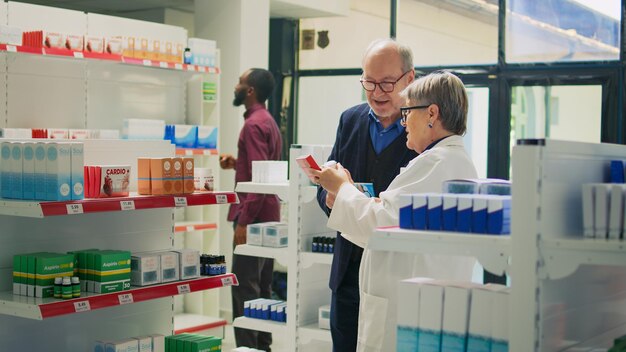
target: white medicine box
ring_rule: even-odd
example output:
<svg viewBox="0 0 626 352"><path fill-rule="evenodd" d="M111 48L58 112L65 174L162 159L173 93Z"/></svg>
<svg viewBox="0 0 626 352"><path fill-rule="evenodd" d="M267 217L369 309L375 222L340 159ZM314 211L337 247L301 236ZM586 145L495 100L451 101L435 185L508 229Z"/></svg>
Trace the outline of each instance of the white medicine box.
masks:
<svg viewBox="0 0 626 352"><path fill-rule="evenodd" d="M286 247L288 244L288 225L284 223L277 223L277 224L266 226L262 228L262 246L278 248L279 247Z"/></svg>
<svg viewBox="0 0 626 352"><path fill-rule="evenodd" d="M318 320L318 325L320 329L323 329L330 330L330 305L326 305L319 307Z"/></svg>
<svg viewBox="0 0 626 352"><path fill-rule="evenodd" d="M131 256L131 284L135 286L143 286L161 283L160 257L158 254L150 253L136 253Z"/></svg>
<svg viewBox="0 0 626 352"><path fill-rule="evenodd" d="M251 224L247 225L247 234L246 243L249 245L263 246L263 241L262 236L264 227L276 224L279 222L266 222L264 223L259 223Z"/></svg>

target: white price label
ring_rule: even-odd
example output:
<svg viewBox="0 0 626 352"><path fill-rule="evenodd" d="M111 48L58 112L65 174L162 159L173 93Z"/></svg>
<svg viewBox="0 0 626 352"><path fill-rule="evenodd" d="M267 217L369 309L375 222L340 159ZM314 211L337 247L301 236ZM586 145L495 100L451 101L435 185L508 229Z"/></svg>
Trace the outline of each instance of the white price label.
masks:
<svg viewBox="0 0 626 352"><path fill-rule="evenodd" d="M17 52L17 50L16 46L12 45L7 45L6 48L7 51L10 52L15 52L13 53Z"/></svg>
<svg viewBox="0 0 626 352"><path fill-rule="evenodd" d="M204 72L202 73L206 72L206 67L202 66L198 66L198 71L200 72Z"/></svg>
<svg viewBox="0 0 626 352"><path fill-rule="evenodd" d="M118 295L118 297L120 305L129 304L135 303L134 302L132 293L125 293L127 294L122 294Z"/></svg>
<svg viewBox="0 0 626 352"><path fill-rule="evenodd" d="M121 210L125 211L126 210L135 210L135 204L133 200L127 200L125 201L120 201L121 209Z"/></svg>
<svg viewBox="0 0 626 352"><path fill-rule="evenodd" d="M227 277L221 278L222 285L225 286L232 286L233 284L233 278L229 276Z"/></svg>
<svg viewBox="0 0 626 352"><path fill-rule="evenodd" d="M80 301L78 302L74 302L74 304L75 312L79 313L80 312L90 311L90 305L89 301Z"/></svg>
<svg viewBox="0 0 626 352"><path fill-rule="evenodd" d="M146 66L152 66L152 61L147 59L144 59L143 61L143 65Z"/></svg>
<svg viewBox="0 0 626 352"><path fill-rule="evenodd" d="M226 204L228 201L227 195L219 194L217 195L216 196L216 203L219 204Z"/></svg>
<svg viewBox="0 0 626 352"><path fill-rule="evenodd" d="M84 213L82 204L78 203L80 204L66 204L67 212L68 215L75 214L80 214Z"/></svg>
<svg viewBox="0 0 626 352"><path fill-rule="evenodd" d="M183 68L183 65L179 63L177 63L174 65L175 69L180 70L184 69Z"/></svg>
<svg viewBox="0 0 626 352"><path fill-rule="evenodd" d="M159 66L162 68L168 68L168 63L166 62L161 61L160 63L159 61Z"/></svg>
<svg viewBox="0 0 626 352"><path fill-rule="evenodd" d="M175 202L175 206L178 207L187 207L187 198L185 197L174 197Z"/></svg>
<svg viewBox="0 0 626 352"><path fill-rule="evenodd" d="M190 293L191 291L189 284L182 284L177 286L178 292L178 294L181 294Z"/></svg>
<svg viewBox="0 0 626 352"><path fill-rule="evenodd" d="M73 53L75 58L83 59L84 57L83 52L75 52Z"/></svg>
<svg viewBox="0 0 626 352"><path fill-rule="evenodd" d="M190 226L192 225L188 226L187 225L186 230L187 232L191 232L195 230L194 226Z"/></svg>

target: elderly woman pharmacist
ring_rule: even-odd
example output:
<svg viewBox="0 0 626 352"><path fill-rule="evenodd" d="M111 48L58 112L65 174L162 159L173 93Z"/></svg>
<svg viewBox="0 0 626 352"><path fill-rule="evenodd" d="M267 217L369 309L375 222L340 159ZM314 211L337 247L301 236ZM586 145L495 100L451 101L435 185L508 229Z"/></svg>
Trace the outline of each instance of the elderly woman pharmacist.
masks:
<svg viewBox="0 0 626 352"><path fill-rule="evenodd" d="M463 145L462 136L466 130L468 103L466 91L460 79L451 73L439 71L420 78L407 87L401 94L406 100L407 106L402 108L402 123L407 130L407 147L419 153L392 182L386 191L380 193L380 198L367 198L352 185L348 172L340 164L335 168L326 168L321 171L312 170L317 180L327 191L337 196L327 225L341 232L345 238L357 245L366 248L369 239L376 227L398 225L399 220L398 195L428 192L441 192L442 181L461 178L477 178L476 170ZM397 287L399 280L419 276L441 279L470 281L474 262L470 258L399 253L365 250L361 263L360 282L361 299L358 334L358 351L394 351L396 344Z"/></svg>

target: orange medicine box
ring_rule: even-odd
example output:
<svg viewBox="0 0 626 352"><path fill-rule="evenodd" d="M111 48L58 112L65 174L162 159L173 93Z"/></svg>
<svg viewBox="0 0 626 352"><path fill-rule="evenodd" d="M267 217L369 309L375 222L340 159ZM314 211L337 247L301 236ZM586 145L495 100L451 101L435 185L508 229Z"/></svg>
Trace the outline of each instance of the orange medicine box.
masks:
<svg viewBox="0 0 626 352"><path fill-rule="evenodd" d="M151 158L151 166L150 170L151 174L151 191L153 195L172 194L173 190L172 179L173 175L172 158Z"/></svg>
<svg viewBox="0 0 626 352"><path fill-rule="evenodd" d="M172 182L173 194L183 194L183 165L181 157L172 158L173 174L172 178Z"/></svg>
<svg viewBox="0 0 626 352"><path fill-rule="evenodd" d="M194 192L194 158L182 158L183 162L183 181L184 193L188 194Z"/></svg>
<svg viewBox="0 0 626 352"><path fill-rule="evenodd" d="M138 194L145 195L152 194L151 185L151 158L138 158Z"/></svg>

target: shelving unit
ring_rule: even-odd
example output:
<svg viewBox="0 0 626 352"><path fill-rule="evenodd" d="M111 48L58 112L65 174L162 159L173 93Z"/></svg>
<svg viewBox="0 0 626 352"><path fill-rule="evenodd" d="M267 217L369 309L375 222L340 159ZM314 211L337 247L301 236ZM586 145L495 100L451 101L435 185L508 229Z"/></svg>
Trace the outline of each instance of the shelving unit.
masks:
<svg viewBox="0 0 626 352"><path fill-rule="evenodd" d="M0 45L0 84L5 90L0 96L0 128L122 129L124 118L163 119L168 124L211 124L219 127L219 106L217 102L194 104L195 94L189 82L200 80L219 81L219 69L62 50L39 49ZM215 191L176 196L137 196L69 202L41 202L0 200L0 292L11 288L12 260L13 254L43 251L60 252L89 248L122 249L134 252L163 251L185 246L203 250L219 242L219 236L204 236L208 232L215 231L219 210L236 200L236 193ZM91 350L95 340L112 340L156 333L167 335L174 333L174 313L220 313L216 288L236 284L234 275L227 275L139 288L110 295L88 295L71 301L37 302L34 298L13 296L14 300L0 301L0 310L21 311L41 321L0 314L0 339L8 350L61 350L70 352ZM106 36L149 34L158 37L164 32L185 42L186 34L183 28L108 16L14 2L0 3L0 17L5 24L28 30L42 30L64 33ZM158 157L180 155L198 155L199 167L216 161L217 149L179 150L167 141L84 140L84 164L129 165L135 171L137 157ZM177 220L194 222L177 225L193 230L183 235L175 233ZM84 309L88 301L89 313L66 314L67 309ZM137 188L134 176L130 185L131 192Z"/></svg>
<svg viewBox="0 0 626 352"><path fill-rule="evenodd" d="M238 285L237 278L233 273L224 275L172 282L164 284L142 287L134 287L129 290L105 294L82 293L84 297L65 300L50 298L39 298L14 295L12 291L0 293L0 314L8 315L30 319L41 320L59 316L86 312L94 310L135 303L194 292L229 286Z"/></svg>
<svg viewBox="0 0 626 352"><path fill-rule="evenodd" d="M235 191L245 193L273 194L277 195L280 199L284 201L288 199L289 191L289 183L266 183L244 182L239 182L236 186Z"/></svg>
<svg viewBox="0 0 626 352"><path fill-rule="evenodd" d="M174 232L177 233L182 233L186 232L199 231L208 230L213 229L211 230L217 229L217 224L212 222L190 221L175 221Z"/></svg>
<svg viewBox="0 0 626 352"><path fill-rule="evenodd" d="M244 244L246 245L239 245L235 247L234 253L239 255L243 255L259 257L275 259L278 263L284 266L288 266L288 259L287 248L275 248L259 246Z"/></svg>
<svg viewBox="0 0 626 352"><path fill-rule="evenodd" d="M596 348L605 349L611 347L613 339L626 334L626 286L625 260L626 243L618 241L583 239L581 184L603 182L611 160L626 160L626 147L617 145L582 143L548 140L538 140L513 147L513 175L512 232L510 238L444 232L414 231L395 228L380 228L368 243L368 249L413 253L425 253L455 256L471 256L477 258L489 271L510 274L512 283L509 304L509 350L513 352L542 351L590 351Z"/></svg>
<svg viewBox="0 0 626 352"><path fill-rule="evenodd" d="M279 335L281 336L285 336L285 334L289 334L287 325L284 323L253 318L243 317L239 317L234 319L233 324L234 327L266 332Z"/></svg>

